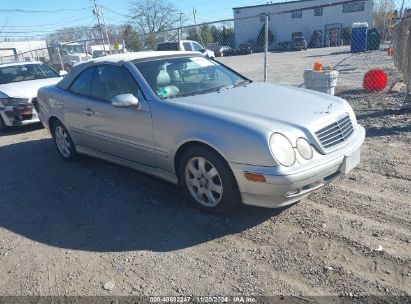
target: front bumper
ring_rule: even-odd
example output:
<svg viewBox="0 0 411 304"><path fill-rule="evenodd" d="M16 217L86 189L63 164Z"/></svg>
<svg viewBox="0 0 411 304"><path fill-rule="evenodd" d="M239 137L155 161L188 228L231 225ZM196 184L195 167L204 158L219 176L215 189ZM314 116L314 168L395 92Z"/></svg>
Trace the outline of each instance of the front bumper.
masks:
<svg viewBox="0 0 411 304"><path fill-rule="evenodd" d="M348 155L355 154L360 148L364 141L365 136L365 132L364 128L358 125L356 128L350 141L346 143L343 147L327 155L322 155L317 160L312 162L312 166L299 167L298 165L288 168L286 174L278 167L261 167L249 165L230 163L230 166L236 178L242 198L244 204L270 208L281 207L291 204L300 200L308 195L313 191L318 189L328 184L334 180L344 172L343 165L344 161ZM245 178L244 172L250 172L264 175L266 182L254 182Z"/></svg>
<svg viewBox="0 0 411 304"><path fill-rule="evenodd" d="M17 106L2 106L0 109L0 114L2 118L7 126L21 126L39 122L38 113L33 107L31 103L21 104Z"/></svg>

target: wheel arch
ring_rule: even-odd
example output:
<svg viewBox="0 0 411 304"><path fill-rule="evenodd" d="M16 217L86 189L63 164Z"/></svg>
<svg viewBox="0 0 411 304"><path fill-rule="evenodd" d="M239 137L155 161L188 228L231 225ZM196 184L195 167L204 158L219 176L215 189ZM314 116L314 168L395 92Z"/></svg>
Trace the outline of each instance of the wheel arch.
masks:
<svg viewBox="0 0 411 304"><path fill-rule="evenodd" d="M230 169L230 170L234 177L234 175L229 164L227 160L222 153L215 148L211 145L207 143L201 141L195 140L191 140L184 143L179 147L174 155L174 167L177 177L178 183L180 183L180 177L178 173L180 164L182 157L186 151L192 148L197 147L203 147L208 149L212 151L221 157L221 158L227 165Z"/></svg>
<svg viewBox="0 0 411 304"><path fill-rule="evenodd" d="M53 136L54 136L53 133L53 127L56 121L60 121L58 122L63 123L55 116L50 116L48 120L48 123L49 129Z"/></svg>

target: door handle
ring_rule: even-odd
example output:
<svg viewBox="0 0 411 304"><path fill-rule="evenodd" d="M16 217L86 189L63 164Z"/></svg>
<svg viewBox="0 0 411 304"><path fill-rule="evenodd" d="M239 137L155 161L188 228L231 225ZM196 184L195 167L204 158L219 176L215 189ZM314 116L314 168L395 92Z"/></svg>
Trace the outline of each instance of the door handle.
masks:
<svg viewBox="0 0 411 304"><path fill-rule="evenodd" d="M83 109L82 111L85 115L90 116L94 115L94 111L91 110L91 108L85 108L87 109Z"/></svg>

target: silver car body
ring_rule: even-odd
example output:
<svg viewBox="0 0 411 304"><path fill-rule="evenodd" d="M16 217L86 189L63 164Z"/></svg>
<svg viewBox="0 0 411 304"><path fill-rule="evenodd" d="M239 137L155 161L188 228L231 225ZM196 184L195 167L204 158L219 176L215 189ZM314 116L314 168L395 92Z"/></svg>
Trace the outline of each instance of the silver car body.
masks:
<svg viewBox="0 0 411 304"><path fill-rule="evenodd" d="M140 60L154 59L166 56L201 56L197 53L165 52L143 52L102 57L76 66L58 85L41 88L38 93L41 120L46 127L54 119L60 120L67 128L79 153L87 154L140 170L178 184L176 169L181 152L188 146L202 143L217 151L228 163L235 176L244 204L268 207L279 207L298 201L314 190L327 184L343 173L350 172L359 162L359 150L364 140L365 130L357 122L352 109L344 99L308 90L271 84L254 82L244 86L206 94L162 100L153 92L134 64ZM122 65L129 70L141 88L139 109L131 108L115 108L109 103L102 104L90 99L74 95L67 90L74 79L89 66L100 64ZM269 145L270 136L277 132L285 135L294 146L298 137L305 137L314 148L314 157L308 161L304 159L296 152L297 158L294 166L284 167L277 163L271 152ZM350 127L350 135L339 143L325 148L319 139L319 134L331 126L338 128L341 123ZM245 177L246 172L264 175L266 182L254 182Z"/></svg>
<svg viewBox="0 0 411 304"><path fill-rule="evenodd" d="M33 100L36 98L38 89L44 86L55 84L61 80L60 75L58 77L43 79L15 82L4 84L0 84L0 115L7 126L20 126L39 122L38 113L32 105ZM17 109L17 106L4 105L1 101L2 98L17 98L26 100L25 102L27 109L31 114L22 116ZM41 62L32 61L34 62L17 62L0 64L0 67L5 67L18 65L39 64L44 64Z"/></svg>

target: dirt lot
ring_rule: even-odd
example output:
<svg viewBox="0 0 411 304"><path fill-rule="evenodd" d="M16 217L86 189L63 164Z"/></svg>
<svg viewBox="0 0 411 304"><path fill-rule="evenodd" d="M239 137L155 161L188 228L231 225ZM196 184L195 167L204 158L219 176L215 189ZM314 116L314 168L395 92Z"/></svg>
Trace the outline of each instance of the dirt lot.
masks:
<svg viewBox="0 0 411 304"><path fill-rule="evenodd" d="M397 110L404 98L399 94L366 96L355 91L343 94L357 110L359 122L367 128L367 137L363 149L363 159L359 168L295 205L278 210L243 207L226 216L210 216L193 209L178 189L148 176L85 156L76 163L66 163L60 159L46 130L35 127L17 129L0 136L0 295L256 295L345 295L354 297L366 295L411 295L411 158L411 111ZM368 99L375 111L367 111Z"/></svg>

